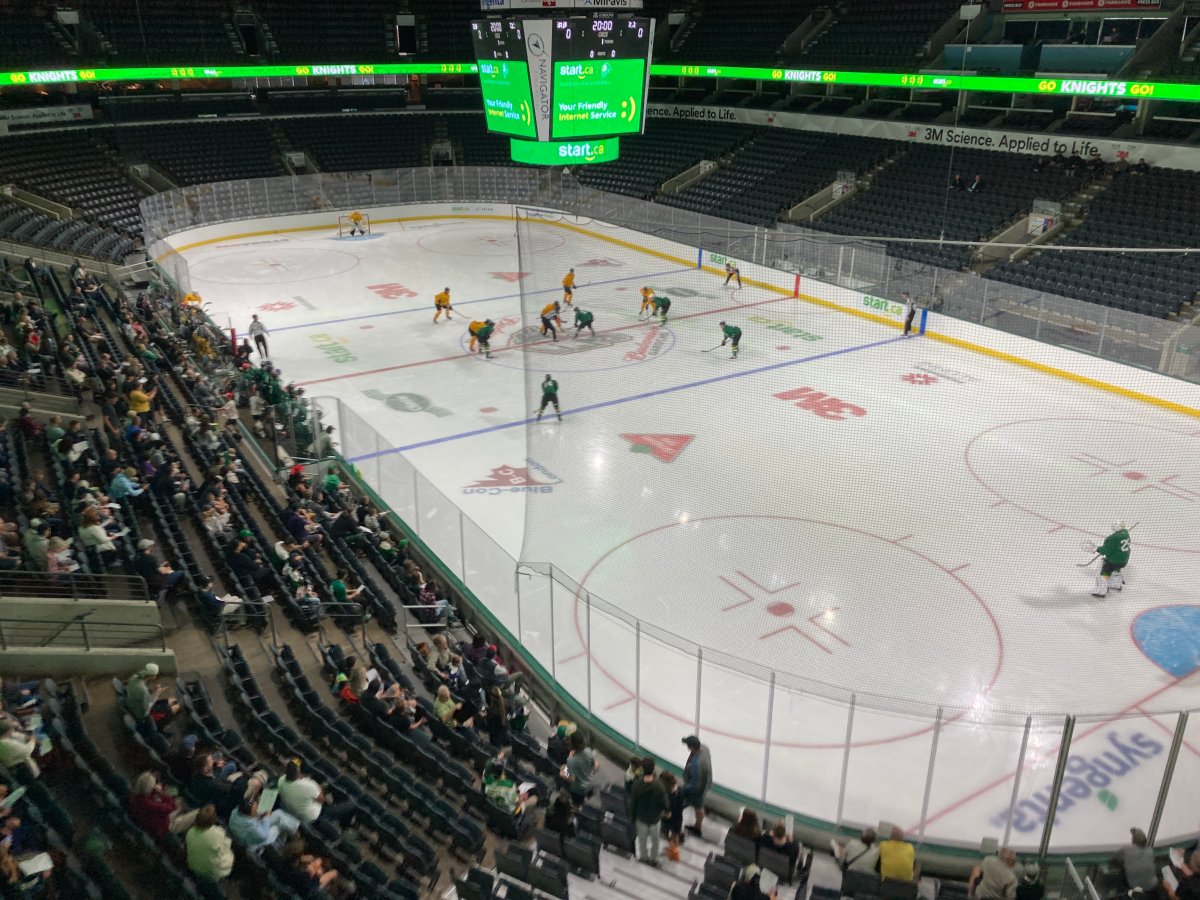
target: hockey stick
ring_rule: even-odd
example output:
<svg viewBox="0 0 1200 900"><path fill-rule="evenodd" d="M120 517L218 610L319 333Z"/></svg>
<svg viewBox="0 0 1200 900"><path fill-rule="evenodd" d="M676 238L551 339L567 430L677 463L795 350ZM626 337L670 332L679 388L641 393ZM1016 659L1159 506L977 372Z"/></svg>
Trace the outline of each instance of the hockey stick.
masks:
<svg viewBox="0 0 1200 900"><path fill-rule="evenodd" d="M1075 564L1079 567L1088 567L1099 558L1101 554L1098 551L1092 558L1085 563ZM1092 548L1091 542L1084 542L1083 548L1085 551L1093 549ZM1135 523L1126 530L1131 532L1141 521Z"/></svg>
<svg viewBox="0 0 1200 900"><path fill-rule="evenodd" d="M703 353L711 352L723 346L723 344L719 344L715 346L707 349L702 350Z"/></svg>

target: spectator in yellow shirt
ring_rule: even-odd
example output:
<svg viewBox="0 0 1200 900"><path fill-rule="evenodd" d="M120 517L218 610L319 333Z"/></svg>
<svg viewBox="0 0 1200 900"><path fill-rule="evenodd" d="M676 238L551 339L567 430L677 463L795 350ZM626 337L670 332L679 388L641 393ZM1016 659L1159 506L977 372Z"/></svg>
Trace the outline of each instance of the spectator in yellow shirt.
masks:
<svg viewBox="0 0 1200 900"><path fill-rule="evenodd" d="M915 852L913 845L905 840L903 831L898 827L893 827L890 833L890 838L879 844L879 870L882 878L901 881L914 881L916 877Z"/></svg>
<svg viewBox="0 0 1200 900"><path fill-rule="evenodd" d="M129 391L130 412L139 415L144 416L150 414L152 402L157 393L157 387L153 388L148 391L144 390L148 379L144 377L138 379L137 384Z"/></svg>

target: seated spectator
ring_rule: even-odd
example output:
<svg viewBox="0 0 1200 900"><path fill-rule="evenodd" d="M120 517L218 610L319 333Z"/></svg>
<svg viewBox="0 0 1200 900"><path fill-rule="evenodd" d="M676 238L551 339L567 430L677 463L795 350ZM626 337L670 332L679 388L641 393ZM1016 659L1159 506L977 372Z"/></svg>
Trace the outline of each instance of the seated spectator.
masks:
<svg viewBox="0 0 1200 900"><path fill-rule="evenodd" d="M467 689L469 682L469 678L466 672L462 656L452 653L449 667L445 674L445 681L452 691L462 693Z"/></svg>
<svg viewBox="0 0 1200 900"><path fill-rule="evenodd" d="M0 720L0 765L16 773L23 770L33 779L40 777L40 768L34 757L37 752L37 741L34 735L23 730L16 720L7 717Z"/></svg>
<svg viewBox="0 0 1200 900"><path fill-rule="evenodd" d="M475 666L484 658L489 646L486 640L482 634L477 633L472 638L470 645L464 648L463 655L465 659Z"/></svg>
<svg viewBox="0 0 1200 900"><path fill-rule="evenodd" d="M968 880L968 893L978 900L1015 900L1017 885L1017 879L1014 870L1016 862L1016 854L1011 848L1001 847L996 854L985 857L973 870Z"/></svg>
<svg viewBox="0 0 1200 900"><path fill-rule="evenodd" d="M963 182L961 174L956 174L953 179L949 187L949 190L954 191L961 191L966 189L966 184Z"/></svg>
<svg viewBox="0 0 1200 900"><path fill-rule="evenodd" d="M220 597L212 589L214 580L209 576L202 576L197 582L196 596L205 612L215 624L224 621L230 627L245 623L244 608L244 601L234 597ZM243 613L242 622L235 624L234 620L239 613Z"/></svg>
<svg viewBox="0 0 1200 900"><path fill-rule="evenodd" d="M879 872L881 877L901 881L916 881L915 849L912 844L906 841L903 831L898 827L893 827L888 840L881 842L879 846Z"/></svg>
<svg viewBox="0 0 1200 900"><path fill-rule="evenodd" d="M269 591L272 576L272 572L264 563L261 557L249 544L248 539L253 537L253 533L244 529L226 551L226 560L241 583L253 585L264 591Z"/></svg>
<svg viewBox="0 0 1200 900"><path fill-rule="evenodd" d="M600 765L594 751L588 746L582 733L577 731L570 736L571 753L566 763L560 771L560 776L566 784L572 800L577 805L582 805L593 792L595 778Z"/></svg>
<svg viewBox="0 0 1200 900"><path fill-rule="evenodd" d="M138 484L136 469L130 467L116 471L109 484L107 492L115 503L127 497L138 497L146 490Z"/></svg>
<svg viewBox="0 0 1200 900"><path fill-rule="evenodd" d="M513 816L518 830L523 826L525 809L536 804L536 797L532 797L526 792L522 792L508 769L504 751L487 764L482 777L483 791L486 798L500 810Z"/></svg>
<svg viewBox="0 0 1200 900"><path fill-rule="evenodd" d="M8 898L25 898L34 896L42 890L44 881L53 873L49 871L40 874L26 875L21 871L14 856L5 844L0 843L0 896Z"/></svg>
<svg viewBox="0 0 1200 900"><path fill-rule="evenodd" d="M1130 169L1130 175L1141 176L1149 173L1151 167L1150 166L1142 156Z"/></svg>
<svg viewBox="0 0 1200 900"><path fill-rule="evenodd" d="M981 174L976 174L973 181L967 189L970 192L974 193L981 192L984 186L983 180Z"/></svg>
<svg viewBox="0 0 1200 900"><path fill-rule="evenodd" d="M434 713L438 720L451 727L458 727L469 728L473 726L473 718L462 702L455 701L446 685L442 685L438 687L434 704Z"/></svg>
<svg viewBox="0 0 1200 900"><path fill-rule="evenodd" d="M234 862L232 842L225 829L218 825L216 808L210 804L200 809L193 826L187 831L185 839L188 869L199 879L212 882L222 881L231 874Z"/></svg>
<svg viewBox="0 0 1200 900"><path fill-rule="evenodd" d="M300 822L281 808L259 814L258 796L244 796L238 807L229 817L229 833L248 851L258 853L267 846L279 847L284 840L296 834L300 826Z"/></svg>
<svg viewBox="0 0 1200 900"><path fill-rule="evenodd" d="M574 732L574 724L563 721L558 723L554 733L549 738L547 744L547 756L558 768L564 766L570 754L569 736ZM640 757L633 757L635 759L640 761Z"/></svg>
<svg viewBox="0 0 1200 900"><path fill-rule="evenodd" d="M1045 885L1040 876L1040 866L1035 862L1026 862L1023 867L1023 872L1016 891L1016 900L1044 900L1045 894Z"/></svg>
<svg viewBox="0 0 1200 900"><path fill-rule="evenodd" d="M792 836L787 833L786 825L782 822L778 822L768 831L763 831L757 841L760 848L770 849L787 857L789 861L789 865L794 868L798 860L800 849L800 844Z"/></svg>
<svg viewBox="0 0 1200 900"><path fill-rule="evenodd" d="M330 592L335 603L343 604L358 603L358 598L365 588L361 585L350 588L347 583L350 577L344 570L340 569L336 573L335 577L329 584Z"/></svg>
<svg viewBox="0 0 1200 900"><path fill-rule="evenodd" d="M335 804L329 803L325 791L312 779L302 774L301 761L294 759L288 762L284 775L277 781L278 801L283 808L302 823L311 824L327 836L336 839L337 831L328 823L336 821L343 828L352 826L356 813L355 805L351 800Z"/></svg>
<svg viewBox="0 0 1200 900"><path fill-rule="evenodd" d="M25 533L24 540L27 560L32 571L45 572L48 566L47 555L49 551L49 542L51 535L51 528L49 524L39 519L34 519Z"/></svg>
<svg viewBox="0 0 1200 900"><path fill-rule="evenodd" d="M154 663L147 663L139 672L134 674L126 683L126 707L138 726L139 732L148 740L158 735L160 729L166 726L181 709L180 703L171 698L163 696L163 688L158 684L159 666Z"/></svg>
<svg viewBox="0 0 1200 900"><path fill-rule="evenodd" d="M128 802L130 818L140 827L157 840L172 832L176 833L185 832L193 825L198 811L183 812L177 799L165 791L161 777L154 771L145 771L135 781Z"/></svg>
<svg viewBox="0 0 1200 900"><path fill-rule="evenodd" d="M194 770L187 784L187 795L198 805L214 805L221 818L227 819L247 794L258 794L268 777L262 771L249 776L238 770L236 762L226 760L215 752L205 752L196 757Z"/></svg>
<svg viewBox="0 0 1200 900"><path fill-rule="evenodd" d="M335 869L327 869L323 858L310 854L302 854L297 860L288 877L288 884L300 898L311 898L331 894L336 897L346 896L348 892L343 888L339 888L340 873Z"/></svg>
<svg viewBox="0 0 1200 900"><path fill-rule="evenodd" d="M156 541L149 539L143 539L138 542L133 564L133 573L145 579L151 595L161 601L173 592L184 578L185 572L176 572L168 562L158 562L153 553Z"/></svg>
<svg viewBox="0 0 1200 900"><path fill-rule="evenodd" d="M729 895L731 900L777 900L777 890L774 886L769 893L762 891L760 883L761 871L757 865L752 864L743 868Z"/></svg>
<svg viewBox="0 0 1200 900"><path fill-rule="evenodd" d="M762 834L762 830L756 813L748 808L743 808L738 819L730 829L732 833L752 841L757 842Z"/></svg>
<svg viewBox="0 0 1200 900"><path fill-rule="evenodd" d="M488 647L483 658L476 666L476 671L485 688L492 686L507 686L513 679L498 657L495 647Z"/></svg>
<svg viewBox="0 0 1200 900"><path fill-rule="evenodd" d="M450 650L448 641L444 633L440 633L433 636L425 658L426 665L445 680L450 669L453 656Z"/></svg>
<svg viewBox="0 0 1200 900"><path fill-rule="evenodd" d="M843 873L850 870L866 872L876 872L879 859L879 850L876 844L876 831L869 827L863 830L858 838L852 838L843 845L837 843L835 856Z"/></svg>
<svg viewBox="0 0 1200 900"><path fill-rule="evenodd" d="M339 692L339 696L350 702L357 702L365 692L369 683L367 670L358 664L356 657L349 656L344 659L341 667L334 680L334 686Z"/></svg>
<svg viewBox="0 0 1200 900"><path fill-rule="evenodd" d="M1141 828L1130 828L1131 842L1120 849L1114 856L1112 861L1124 876L1127 888L1131 891L1140 890L1147 894L1157 891L1160 883L1159 870L1155 863L1154 850L1149 846L1147 837Z"/></svg>

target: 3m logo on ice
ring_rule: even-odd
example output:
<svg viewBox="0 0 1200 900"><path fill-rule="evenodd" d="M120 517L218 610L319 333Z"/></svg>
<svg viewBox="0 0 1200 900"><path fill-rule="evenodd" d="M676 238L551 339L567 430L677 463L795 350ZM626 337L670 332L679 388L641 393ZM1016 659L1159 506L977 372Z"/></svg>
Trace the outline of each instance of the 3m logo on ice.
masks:
<svg viewBox="0 0 1200 900"><path fill-rule="evenodd" d="M1126 737L1117 731L1110 731L1106 736L1109 749L1095 756L1069 755L1056 813L1056 820L1080 801L1088 800L1095 794L1108 809L1116 809L1116 796L1108 789L1116 779L1123 778L1138 769L1141 763L1162 753L1164 749L1162 744L1139 732ZM1016 804L1011 827L1022 833L1029 833L1040 829L1045 823L1052 786L1047 784L1044 788ZM991 823L1002 828L1007 820L1007 810L991 817ZM1131 786L1138 794L1145 795L1150 785ZM1160 772L1153 772L1154 788L1158 785Z"/></svg>
<svg viewBox="0 0 1200 900"><path fill-rule="evenodd" d="M861 407L828 395L810 387L803 387L772 395L778 399L788 401L798 401L794 404L797 408L811 412L820 417L836 421L843 421L847 416L864 417L868 412Z"/></svg>
<svg viewBox="0 0 1200 900"><path fill-rule="evenodd" d="M637 453L647 453L665 463L672 463L679 455L694 439L694 435L664 434L621 434L620 437L630 442L630 451Z"/></svg>
<svg viewBox="0 0 1200 900"><path fill-rule="evenodd" d="M553 485L561 483L561 478L531 458L526 460L527 467L515 467L504 465L492 468L489 475L463 488L463 494L476 494L497 495L505 493L549 493L553 491ZM548 481L540 481L530 472L531 468Z"/></svg>

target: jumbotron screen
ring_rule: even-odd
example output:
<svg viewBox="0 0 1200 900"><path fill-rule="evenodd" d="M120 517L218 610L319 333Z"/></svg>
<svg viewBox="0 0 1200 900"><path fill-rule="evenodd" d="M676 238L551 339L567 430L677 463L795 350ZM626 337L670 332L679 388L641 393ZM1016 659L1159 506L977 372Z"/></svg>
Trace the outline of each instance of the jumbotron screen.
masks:
<svg viewBox="0 0 1200 900"><path fill-rule="evenodd" d="M638 133L643 131L654 25L652 18L596 15L553 20L550 136L554 141Z"/></svg>
<svg viewBox="0 0 1200 900"><path fill-rule="evenodd" d="M478 66L487 130L512 136L534 139L538 138L523 25L522 21L514 20L472 21L472 35Z"/></svg>

